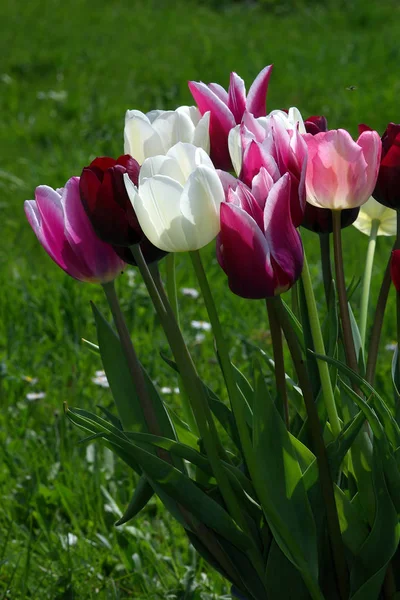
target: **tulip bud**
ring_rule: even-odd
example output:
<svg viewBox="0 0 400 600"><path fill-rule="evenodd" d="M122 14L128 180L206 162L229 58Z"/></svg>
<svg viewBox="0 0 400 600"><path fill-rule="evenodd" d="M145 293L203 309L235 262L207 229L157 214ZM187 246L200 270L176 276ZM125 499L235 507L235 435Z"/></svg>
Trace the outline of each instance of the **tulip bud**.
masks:
<svg viewBox="0 0 400 600"><path fill-rule="evenodd" d="M317 207L338 210L358 207L367 201L374 189L379 167L381 151L381 144L378 133L374 131L364 131L355 142L347 131L340 129L319 133L315 135L308 134L304 135L308 149L308 158L306 179L307 201Z"/></svg>
<svg viewBox="0 0 400 600"><path fill-rule="evenodd" d="M55 190L43 185L36 188L35 193L35 200L27 200L24 204L25 213L30 224L39 241L53 261L72 277L81 281L96 283L106 283L114 279L124 268L124 262L117 256L112 247L98 238L84 210L80 199L79 188L79 177L71 177L63 188Z"/></svg>
<svg viewBox="0 0 400 600"><path fill-rule="evenodd" d="M257 192L262 188L255 185L253 194L245 184L238 182L236 189L229 187L225 203L221 203L221 231L217 239L217 257L220 265L227 275L230 289L236 294L244 298L259 299L275 296L289 289L300 276L303 264L303 251L301 239L289 216L291 176L287 173L276 182L272 184L269 190L256 197Z"/></svg>
<svg viewBox="0 0 400 600"><path fill-rule="evenodd" d="M315 135L318 133L328 131L327 119L323 116L309 116L304 122L306 132Z"/></svg>
<svg viewBox="0 0 400 600"><path fill-rule="evenodd" d="M400 292L400 250L398 249L393 251L392 252L390 269L391 267L391 278L396 289L399 294Z"/></svg>
<svg viewBox="0 0 400 600"><path fill-rule="evenodd" d="M258 75L251 86L247 95L244 82L236 73L231 73L228 92L216 83L205 84L201 82L189 81L189 88L202 115L210 111L210 134L211 158L215 167L221 169L229 171L232 167L228 146L228 136L230 131L235 125L240 123L246 110L256 117L266 116L266 98L268 85L272 70L272 65L264 68Z"/></svg>
<svg viewBox="0 0 400 600"><path fill-rule="evenodd" d="M400 124L389 123L382 137L382 154L376 186L372 194L377 201L385 206L396 210L400 210ZM369 128L363 125L359 127L365 130Z"/></svg>
<svg viewBox="0 0 400 600"><path fill-rule="evenodd" d="M125 188L123 176L127 173L135 185L137 185L140 166L130 155L124 155L115 160L108 157L97 158L87 167L83 169L80 180L80 194L83 206L99 238L112 245L128 247L139 242L144 237Z"/></svg>
<svg viewBox="0 0 400 600"><path fill-rule="evenodd" d="M127 190L143 232L153 245L167 252L182 252L200 249L214 239L220 229L219 216L219 206L224 198L224 192L218 175L207 153L191 144L178 143L163 156L157 156L147 159L140 169L138 189L132 182L126 173L124 177Z"/></svg>

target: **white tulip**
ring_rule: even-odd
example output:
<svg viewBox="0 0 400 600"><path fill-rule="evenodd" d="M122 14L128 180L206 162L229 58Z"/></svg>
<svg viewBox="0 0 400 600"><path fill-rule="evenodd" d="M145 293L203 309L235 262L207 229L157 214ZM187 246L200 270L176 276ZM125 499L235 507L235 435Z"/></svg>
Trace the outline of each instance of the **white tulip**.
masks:
<svg viewBox="0 0 400 600"><path fill-rule="evenodd" d="M379 203L371 196L367 202L361 206L358 217L353 224L359 231L369 236L371 232L372 221L374 220L379 221L379 225L377 235L386 236L392 236L396 235L396 211L390 208L388 208Z"/></svg>
<svg viewBox="0 0 400 600"><path fill-rule="evenodd" d="M210 112L205 113L202 117L196 106L182 106L173 111L154 110L146 114L136 110L128 110L125 117L124 140L124 152L129 154L141 164L149 157L166 154L168 150L178 142L190 143L202 148L208 153L210 149L209 128Z"/></svg>
<svg viewBox="0 0 400 600"><path fill-rule="evenodd" d="M220 232L220 204L225 198L221 182L210 158L204 150L191 144L179 142L164 154L145 159L140 171L138 189L132 182L128 176L124 176L126 188L143 232L153 245L168 252L180 252L197 250L206 245Z"/></svg>

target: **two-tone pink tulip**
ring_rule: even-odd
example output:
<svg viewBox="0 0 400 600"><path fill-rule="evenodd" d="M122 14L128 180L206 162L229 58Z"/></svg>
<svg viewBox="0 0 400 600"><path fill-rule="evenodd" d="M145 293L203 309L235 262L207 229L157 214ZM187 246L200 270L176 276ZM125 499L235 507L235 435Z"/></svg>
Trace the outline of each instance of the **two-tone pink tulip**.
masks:
<svg viewBox="0 0 400 600"><path fill-rule="evenodd" d="M63 188L55 190L43 184L35 189L35 200L27 200L24 204L25 213L30 224L39 241L47 253L57 265L72 277L81 281L95 283L106 283L113 280L123 269L125 265L110 245L100 240L97 236L86 214L81 202L79 188L79 177L71 177Z"/></svg>
<svg viewBox="0 0 400 600"><path fill-rule="evenodd" d="M274 182L278 181L285 173L289 173L291 177L291 184L290 213L292 222L297 228L302 222L305 206L305 179L307 164L307 146L299 130L298 124L301 117L299 112L292 109L292 115L287 116L283 111L279 111L266 117L256 118L248 112L244 114L241 124L230 131L229 140L229 147L232 160L235 170L240 179L250 187L254 178L262 168L267 172Z"/></svg>
<svg viewBox="0 0 400 600"><path fill-rule="evenodd" d="M303 249L301 239L290 217L291 187L291 177L288 172L274 182L265 169L263 167L254 179L252 189L226 174L222 176L222 182L226 191L226 202L221 203L220 212L221 230L217 239L217 259L227 275L230 289L236 294L244 298L259 299L275 296L289 289L300 276L303 264Z"/></svg>
<svg viewBox="0 0 400 600"><path fill-rule="evenodd" d="M211 158L215 167L229 171L232 167L228 146L228 136L231 129L241 122L243 116L246 111L257 117L266 116L266 98L269 81L272 70L272 65L264 68L258 75L251 86L247 95L244 82L235 72L231 73L228 92L218 84L214 83L206 84L202 82L189 81L189 88L202 115L210 111L210 134Z"/></svg>

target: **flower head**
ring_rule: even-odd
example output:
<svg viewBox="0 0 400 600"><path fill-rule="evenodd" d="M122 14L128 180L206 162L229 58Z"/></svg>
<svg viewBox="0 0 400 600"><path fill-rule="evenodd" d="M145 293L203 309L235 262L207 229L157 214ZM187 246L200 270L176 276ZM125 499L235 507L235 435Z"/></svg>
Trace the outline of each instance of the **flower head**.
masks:
<svg viewBox="0 0 400 600"><path fill-rule="evenodd" d="M216 236L220 229L219 216L219 207L224 198L223 188L217 173L209 157L205 151L193 145L179 142L165 154L147 159L140 169L138 189L132 182L128 176L124 176L127 190L143 232L153 245L167 252L178 252L196 250L206 245Z"/></svg>
<svg viewBox="0 0 400 600"><path fill-rule="evenodd" d="M390 208L384 206L378 202L371 196L368 201L361 207L357 220L353 224L358 230L367 235L370 236L373 221L377 221L379 224L377 232L377 235L386 236L392 236L396 235L397 220L396 211Z"/></svg>
<svg viewBox="0 0 400 600"><path fill-rule="evenodd" d="M182 106L173 111L154 110L145 114L137 110L128 110L125 118L124 141L124 151L134 157L140 165L149 157L166 154L169 149L179 142L189 143L202 148L208 153L210 148L209 131L209 123L210 115L206 112L201 114L195 106Z"/></svg>
<svg viewBox="0 0 400 600"><path fill-rule="evenodd" d="M216 168L230 170L232 166L228 148L228 136L231 129L241 122L245 110L257 117L266 116L266 98L268 85L272 70L272 65L264 68L258 75L251 86L247 95L244 82L235 72L231 73L228 91L216 83L206 84L202 82L189 81L189 88L202 114L210 111L210 132L211 158Z"/></svg>
<svg viewBox="0 0 400 600"><path fill-rule="evenodd" d="M114 279L124 269L124 262L120 259L111 246L99 239L96 235L81 203L79 189L79 177L72 177L67 182L64 188L56 189L43 185L36 188L35 193L35 200L28 200L23 204L27 218L39 241L54 262L70 275L78 280L95 283L105 283Z"/></svg>

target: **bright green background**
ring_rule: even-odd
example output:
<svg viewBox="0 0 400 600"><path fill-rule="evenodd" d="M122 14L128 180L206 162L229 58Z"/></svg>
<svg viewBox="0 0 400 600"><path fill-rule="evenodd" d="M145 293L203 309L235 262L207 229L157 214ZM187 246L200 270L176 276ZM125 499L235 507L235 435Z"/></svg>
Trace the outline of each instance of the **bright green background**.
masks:
<svg viewBox="0 0 400 600"><path fill-rule="evenodd" d="M80 344L81 337L95 340L88 300L95 300L106 310L100 289L70 280L46 257L23 216L23 200L33 197L36 184L61 185L96 156L122 154L125 109L171 108L192 102L186 83L188 79L228 83L230 70L236 70L249 85L261 68L272 61L275 65L268 96L268 109L297 106L304 114L326 114L331 128L346 127L355 135L360 121L382 131L389 120L400 121L400 95L398 27L400 12L398 0L334 2L331 6L309 1L242 3L208 2L50 0L4 1L0 4L0 111L0 286L0 598L68 599L105 598L220 598L229 591L222 580L196 559L179 528L154 500L130 528L115 530L113 501L123 510L133 486L131 474L96 445L90 453L76 444L82 435L63 418L63 402L93 410L97 404L111 405L110 393L90 381L101 363ZM236 361L246 369L250 360L239 336L244 335L269 349L268 326L262 302L245 302L231 295L210 246L204 255ZM141 357L160 386L177 384L157 354L166 345L138 276L131 288L132 277L125 274L117 284ZM209 334L198 344L190 320L207 318L201 301L182 297L183 326L201 374L218 390L219 382ZM345 234L346 276L361 275L367 239L351 228ZM390 303L379 365L379 384L390 390L389 365L391 354L384 345L394 340L394 308ZM322 292L316 237L305 235L317 293ZM390 247L390 240L379 240L373 285L374 299ZM194 284L187 260L179 256L178 278L180 287ZM45 399L28 402L27 392L45 391ZM77 536L78 542L69 548L64 539L68 532ZM27 382L24 377L38 377L36 386ZM168 396L168 400L179 406L179 397Z"/></svg>

